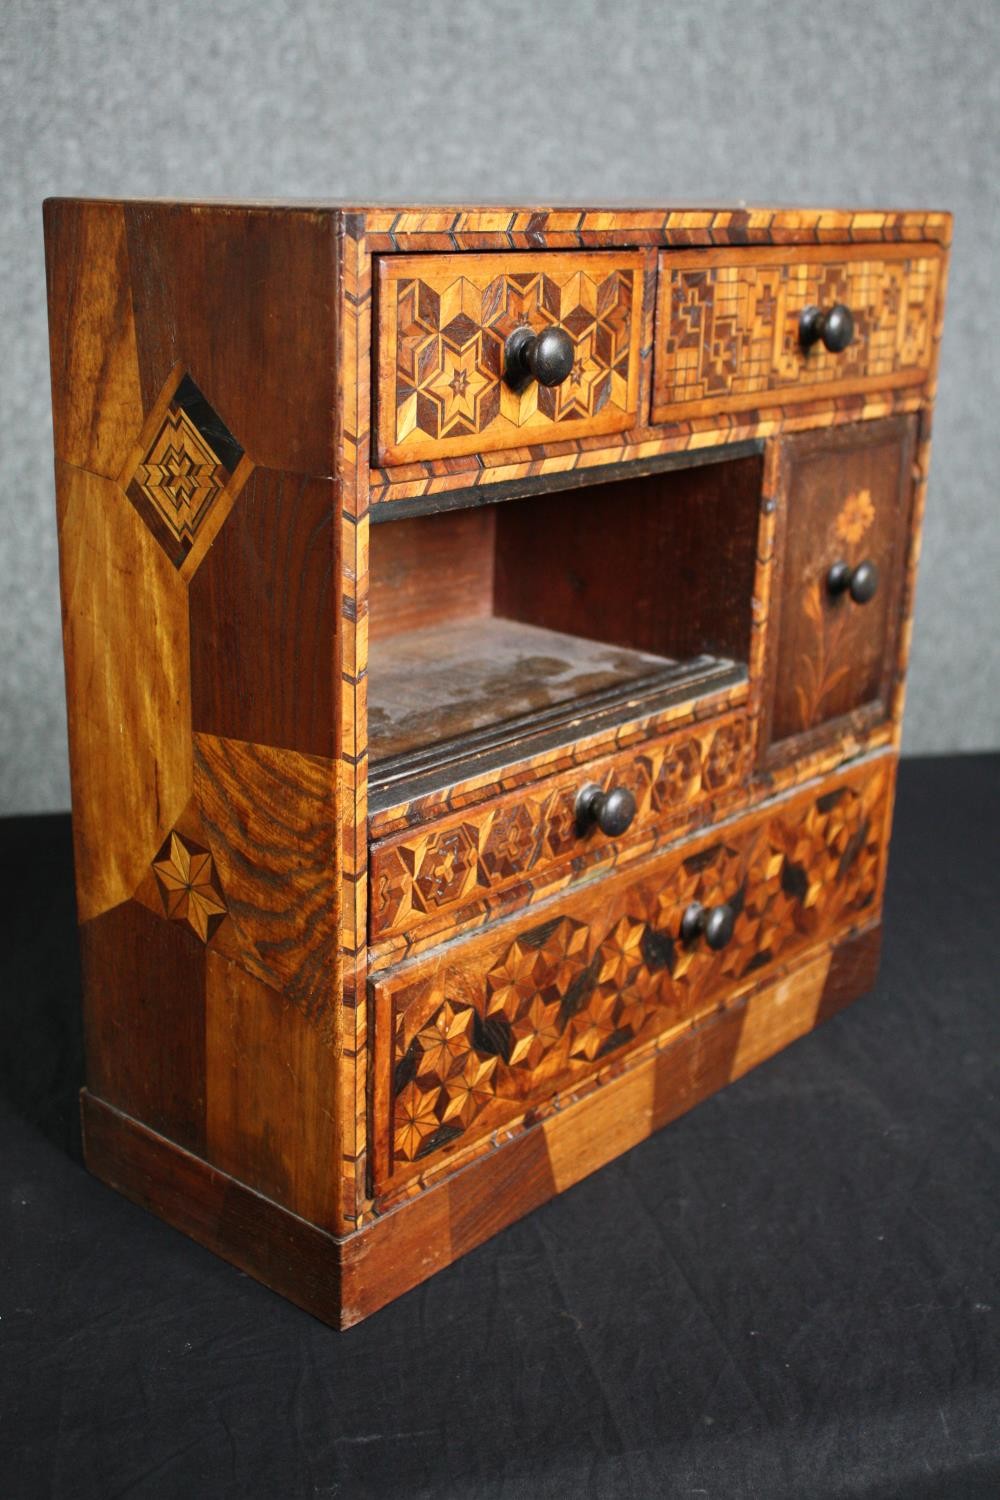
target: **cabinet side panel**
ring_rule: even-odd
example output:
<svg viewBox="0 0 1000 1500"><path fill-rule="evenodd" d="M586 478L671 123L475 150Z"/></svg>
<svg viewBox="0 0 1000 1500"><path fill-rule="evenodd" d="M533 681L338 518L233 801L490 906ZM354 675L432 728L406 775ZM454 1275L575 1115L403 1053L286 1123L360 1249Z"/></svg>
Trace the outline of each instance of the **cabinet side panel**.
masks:
<svg viewBox="0 0 1000 1500"><path fill-rule="evenodd" d="M144 406L149 410L174 364L182 363L244 445L255 464L314 476L332 473L335 284L332 247L334 218L326 213L275 209L145 203L126 206L125 215L135 311L139 373Z"/></svg>
<svg viewBox="0 0 1000 1500"><path fill-rule="evenodd" d="M337 1147L340 867L337 833L338 739L335 482L332 476L336 276L334 215L289 210L158 204L108 205L56 200L46 207L61 567L79 913L82 925L89 1088L95 1094L299 1214L334 1228Z"/></svg>
<svg viewBox="0 0 1000 1500"><path fill-rule="evenodd" d="M136 901L129 901L81 925L87 1082L91 1092L193 1152L205 1154L205 955L202 943L186 924L165 921Z"/></svg>
<svg viewBox="0 0 1000 1500"><path fill-rule="evenodd" d="M304 1019L291 999L216 952L208 952L205 979L206 1112L204 1154L211 1163L267 1197L291 1207L300 1216L323 1226L331 1222L336 1198L336 1177L331 1128L333 1059L330 1040Z"/></svg>

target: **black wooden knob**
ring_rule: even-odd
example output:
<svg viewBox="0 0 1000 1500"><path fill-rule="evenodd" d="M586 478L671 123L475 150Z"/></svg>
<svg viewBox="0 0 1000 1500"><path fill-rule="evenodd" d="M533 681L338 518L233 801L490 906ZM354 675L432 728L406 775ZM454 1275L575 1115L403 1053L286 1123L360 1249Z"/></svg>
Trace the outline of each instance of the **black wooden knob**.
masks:
<svg viewBox="0 0 1000 1500"><path fill-rule="evenodd" d="M807 349L821 339L828 352L839 353L849 346L854 337L854 320L850 309L843 304L838 303L826 310L813 306L806 307L800 315L799 335L802 346Z"/></svg>
<svg viewBox="0 0 1000 1500"><path fill-rule="evenodd" d="M848 591L854 603L865 604L875 596L879 581L878 567L871 560L864 560L852 568L847 562L839 561L833 564L827 573L827 587L830 594L836 597Z"/></svg>
<svg viewBox="0 0 1000 1500"><path fill-rule="evenodd" d="M575 345L570 335L561 328L550 325L537 334L524 324L514 329L505 342L505 380L517 391L533 378L545 386L553 387L563 382L571 372L575 358Z"/></svg>
<svg viewBox="0 0 1000 1500"><path fill-rule="evenodd" d="M624 833L632 823L636 810L634 794L626 787L613 788L606 793L597 785L583 787L577 798L576 805L576 821L578 833L585 834L596 824L607 837L617 837Z"/></svg>
<svg viewBox="0 0 1000 1500"><path fill-rule="evenodd" d="M682 941L692 943L702 936L710 948L717 951L723 949L730 941L734 933L736 914L732 906L726 903L710 908L698 902L689 904L683 915L680 929Z"/></svg>

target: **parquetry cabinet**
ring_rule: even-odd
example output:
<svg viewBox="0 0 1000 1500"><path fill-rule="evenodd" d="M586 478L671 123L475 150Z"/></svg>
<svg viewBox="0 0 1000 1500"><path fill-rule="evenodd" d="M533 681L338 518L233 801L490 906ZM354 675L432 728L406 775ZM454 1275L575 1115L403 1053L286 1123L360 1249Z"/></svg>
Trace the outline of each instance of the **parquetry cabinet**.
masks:
<svg viewBox="0 0 1000 1500"><path fill-rule="evenodd" d="M87 1060L83 1108L87 1162L105 1180L332 1324L354 1323L803 1034L872 984L876 964L950 228L947 214L747 210L366 207L53 200L45 209L60 554Z"/></svg>

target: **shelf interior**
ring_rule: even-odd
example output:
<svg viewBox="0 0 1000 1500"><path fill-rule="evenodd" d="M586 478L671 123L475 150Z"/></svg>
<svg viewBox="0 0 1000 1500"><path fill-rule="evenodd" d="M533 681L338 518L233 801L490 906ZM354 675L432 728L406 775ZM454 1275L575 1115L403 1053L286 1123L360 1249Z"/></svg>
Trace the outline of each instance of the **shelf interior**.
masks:
<svg viewBox="0 0 1000 1500"><path fill-rule="evenodd" d="M603 480L591 486L400 519L383 519L371 528L368 699L371 790L448 765L468 765L470 756L507 754L512 762L542 732L581 733L580 723L643 712L660 691L696 696L747 673L763 459L756 453L676 472Z"/></svg>

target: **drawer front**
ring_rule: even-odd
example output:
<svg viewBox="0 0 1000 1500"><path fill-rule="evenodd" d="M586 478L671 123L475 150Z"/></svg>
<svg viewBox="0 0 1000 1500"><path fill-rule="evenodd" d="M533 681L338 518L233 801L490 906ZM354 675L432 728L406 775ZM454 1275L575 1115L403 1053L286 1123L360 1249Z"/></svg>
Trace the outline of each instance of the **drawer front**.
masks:
<svg viewBox="0 0 1000 1500"><path fill-rule="evenodd" d="M860 765L822 790L811 788L776 806L546 904L545 908L411 961L370 981L375 1015L375 1178L377 1195L392 1194L420 1175L446 1169L456 1154L486 1143L494 1132L554 1107L557 1094L576 1091L632 1047L685 1025L784 961L876 916L880 902L894 761L886 757ZM703 936L684 941L681 920L694 902L713 910L726 903L736 916L729 941L716 951Z"/></svg>
<svg viewBox="0 0 1000 1500"><path fill-rule="evenodd" d="M768 727L764 742L786 757L803 749L803 737L822 740L853 718L851 729L861 733L888 715L898 652L900 612L912 503L915 418L904 417L789 438L784 446L777 543L779 562L771 624ZM834 566L845 568L852 581L868 571L867 587L832 587Z"/></svg>
<svg viewBox="0 0 1000 1500"><path fill-rule="evenodd" d="M940 250L927 244L879 247L786 247L660 253L654 356L652 419L658 423L849 393L923 383L930 367L941 262ZM830 352L819 338L806 351L800 339L800 317L807 306L827 311L837 303L850 309L854 324L853 342L839 352Z"/></svg>
<svg viewBox="0 0 1000 1500"><path fill-rule="evenodd" d="M687 818L709 797L721 802L745 780L751 739L746 714L736 713L681 729L669 735L522 787L374 844L370 853L370 938L372 943L456 924L469 909L484 911L501 902L506 891L524 900L526 880L535 890L558 878L564 869L576 879L597 865L614 862L623 846L638 843ZM620 787L631 791L636 809L627 832L617 838L607 836L594 824L583 834L577 828L576 805L581 788L596 784L606 793Z"/></svg>
<svg viewBox="0 0 1000 1500"><path fill-rule="evenodd" d="M642 252L605 252L409 255L379 258L377 276L377 394L375 461L389 466L628 430L638 424L644 257ZM530 378L518 391L504 378L507 337L525 325L536 333L554 325L567 333L574 347L572 369L560 383L550 387Z"/></svg>

